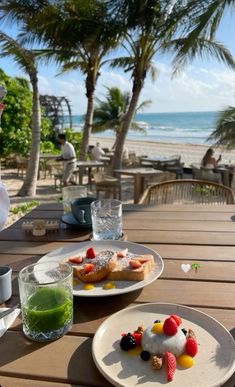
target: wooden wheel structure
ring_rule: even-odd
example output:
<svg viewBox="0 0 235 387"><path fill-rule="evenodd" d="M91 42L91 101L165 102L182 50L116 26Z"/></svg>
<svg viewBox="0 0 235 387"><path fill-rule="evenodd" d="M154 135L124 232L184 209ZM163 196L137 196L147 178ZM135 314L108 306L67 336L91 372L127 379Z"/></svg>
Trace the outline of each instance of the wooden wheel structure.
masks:
<svg viewBox="0 0 235 387"><path fill-rule="evenodd" d="M69 125L70 128L72 128L72 116L71 107L69 101L66 97L62 96L62 97L46 95L40 95L40 103L44 108L46 118L47 116L51 120L53 127L54 130L59 132L63 131L64 127ZM68 115L68 118L69 122L64 118Z"/></svg>

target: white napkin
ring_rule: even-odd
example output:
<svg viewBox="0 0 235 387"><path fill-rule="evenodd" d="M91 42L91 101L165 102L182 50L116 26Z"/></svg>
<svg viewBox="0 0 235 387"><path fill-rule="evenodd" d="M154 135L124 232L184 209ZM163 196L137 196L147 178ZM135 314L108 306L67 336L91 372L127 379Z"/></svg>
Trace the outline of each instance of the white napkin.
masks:
<svg viewBox="0 0 235 387"><path fill-rule="evenodd" d="M4 336L3 335L12 324L19 314L21 310L18 308L16 308L16 309L6 316L0 319L0 337ZM1 312L5 311L6 310L10 308L1 308L0 311Z"/></svg>
<svg viewBox="0 0 235 387"><path fill-rule="evenodd" d="M0 231L1 231L5 223L9 212L9 208L10 202L9 197L5 186L1 181L0 183Z"/></svg>

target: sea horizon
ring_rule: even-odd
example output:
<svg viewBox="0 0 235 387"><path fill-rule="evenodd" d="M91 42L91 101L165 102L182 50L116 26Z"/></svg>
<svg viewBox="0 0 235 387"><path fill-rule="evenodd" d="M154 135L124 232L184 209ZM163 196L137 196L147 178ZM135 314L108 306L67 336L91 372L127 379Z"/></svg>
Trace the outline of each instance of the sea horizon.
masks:
<svg viewBox="0 0 235 387"><path fill-rule="evenodd" d="M130 129L126 138L138 141L148 141L172 143L211 145L211 142L207 140L215 128L216 120L219 111L194 111L192 112L150 113L139 113L135 115L135 120L145 132L136 130ZM72 117L73 129L77 131L82 131L84 120L84 115L73 115ZM93 132L96 137L102 137L113 138L114 136L113 130L109 129L105 131L97 133Z"/></svg>

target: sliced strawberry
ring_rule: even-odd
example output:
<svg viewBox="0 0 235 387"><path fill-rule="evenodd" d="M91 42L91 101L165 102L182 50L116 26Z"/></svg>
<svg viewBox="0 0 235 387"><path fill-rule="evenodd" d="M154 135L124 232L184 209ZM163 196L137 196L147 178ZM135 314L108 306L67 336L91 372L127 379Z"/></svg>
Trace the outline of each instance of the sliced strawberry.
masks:
<svg viewBox="0 0 235 387"><path fill-rule="evenodd" d="M174 354L170 352L165 352L164 359L166 375L168 381L172 381L173 379L174 374L176 369L176 363L177 365L176 359Z"/></svg>
<svg viewBox="0 0 235 387"><path fill-rule="evenodd" d="M146 263L148 260L144 258L140 258L142 257L138 258L138 261L142 264Z"/></svg>
<svg viewBox="0 0 235 387"><path fill-rule="evenodd" d="M72 263L76 263L79 264L83 262L83 258L80 256L76 256L78 257L72 257L67 260Z"/></svg>
<svg viewBox="0 0 235 387"><path fill-rule="evenodd" d="M126 257L128 250L129 249L125 249L121 251L119 251L117 252L117 256L118 258L122 258Z"/></svg>
<svg viewBox="0 0 235 387"><path fill-rule="evenodd" d="M91 258L91 259L96 257L96 255L94 251L93 247L89 247L91 248L88 248L86 252L86 256L87 258Z"/></svg>
<svg viewBox="0 0 235 387"><path fill-rule="evenodd" d="M181 318L177 315L174 314L174 315L169 316L174 319L177 325L179 326L182 322Z"/></svg>
<svg viewBox="0 0 235 387"><path fill-rule="evenodd" d="M133 333L132 334L132 335L135 339L136 340L136 344L137 346L141 346L142 334L140 333L135 332Z"/></svg>
<svg viewBox="0 0 235 387"><path fill-rule="evenodd" d="M185 346L185 350L186 354L192 357L193 357L197 354L198 350L198 348L197 341L195 339L191 338L190 338L188 339L187 340Z"/></svg>
<svg viewBox="0 0 235 387"><path fill-rule="evenodd" d="M83 269L85 273L86 274L87 274L94 270L95 266L94 264L88 263L89 264L85 264L83 265Z"/></svg>
<svg viewBox="0 0 235 387"><path fill-rule="evenodd" d="M137 269L141 267L141 263L137 260L131 260L129 261L129 265L130 265L132 269Z"/></svg>
<svg viewBox="0 0 235 387"><path fill-rule="evenodd" d="M169 317L164 321L163 328L163 332L168 336L172 336L176 334L178 330L178 328L177 324L173 318Z"/></svg>

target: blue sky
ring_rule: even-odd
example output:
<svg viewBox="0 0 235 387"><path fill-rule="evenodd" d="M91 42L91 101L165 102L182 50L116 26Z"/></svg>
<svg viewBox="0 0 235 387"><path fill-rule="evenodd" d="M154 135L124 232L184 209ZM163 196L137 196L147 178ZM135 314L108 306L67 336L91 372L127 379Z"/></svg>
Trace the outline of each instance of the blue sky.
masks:
<svg viewBox="0 0 235 387"><path fill-rule="evenodd" d="M171 112L194 111L212 111L221 110L226 106L235 104L235 72L231 70L224 64L220 63L214 58L197 59L185 68L177 77L172 79L171 74L170 57L155 56L154 63L160 74L154 83L148 76L139 102L151 99L152 104L142 112ZM86 110L86 103L84 81L82 74L78 70L57 77L58 69L53 65L39 65L39 89L41 94L45 94L61 96L65 96L70 100L73 114L84 114ZM124 91L131 91L132 86L129 74L125 74L122 70L114 70L107 67L102 69L100 78L97 85L96 96L102 99L105 95L106 91L105 87L117 86ZM231 8L224 16L217 34L217 39L230 49L230 50L235 57L235 25L234 20L235 13L231 14ZM0 66L8 75L15 76L25 76L12 59L6 58L0 58ZM13 36L15 33L15 29L3 26L2 30Z"/></svg>

